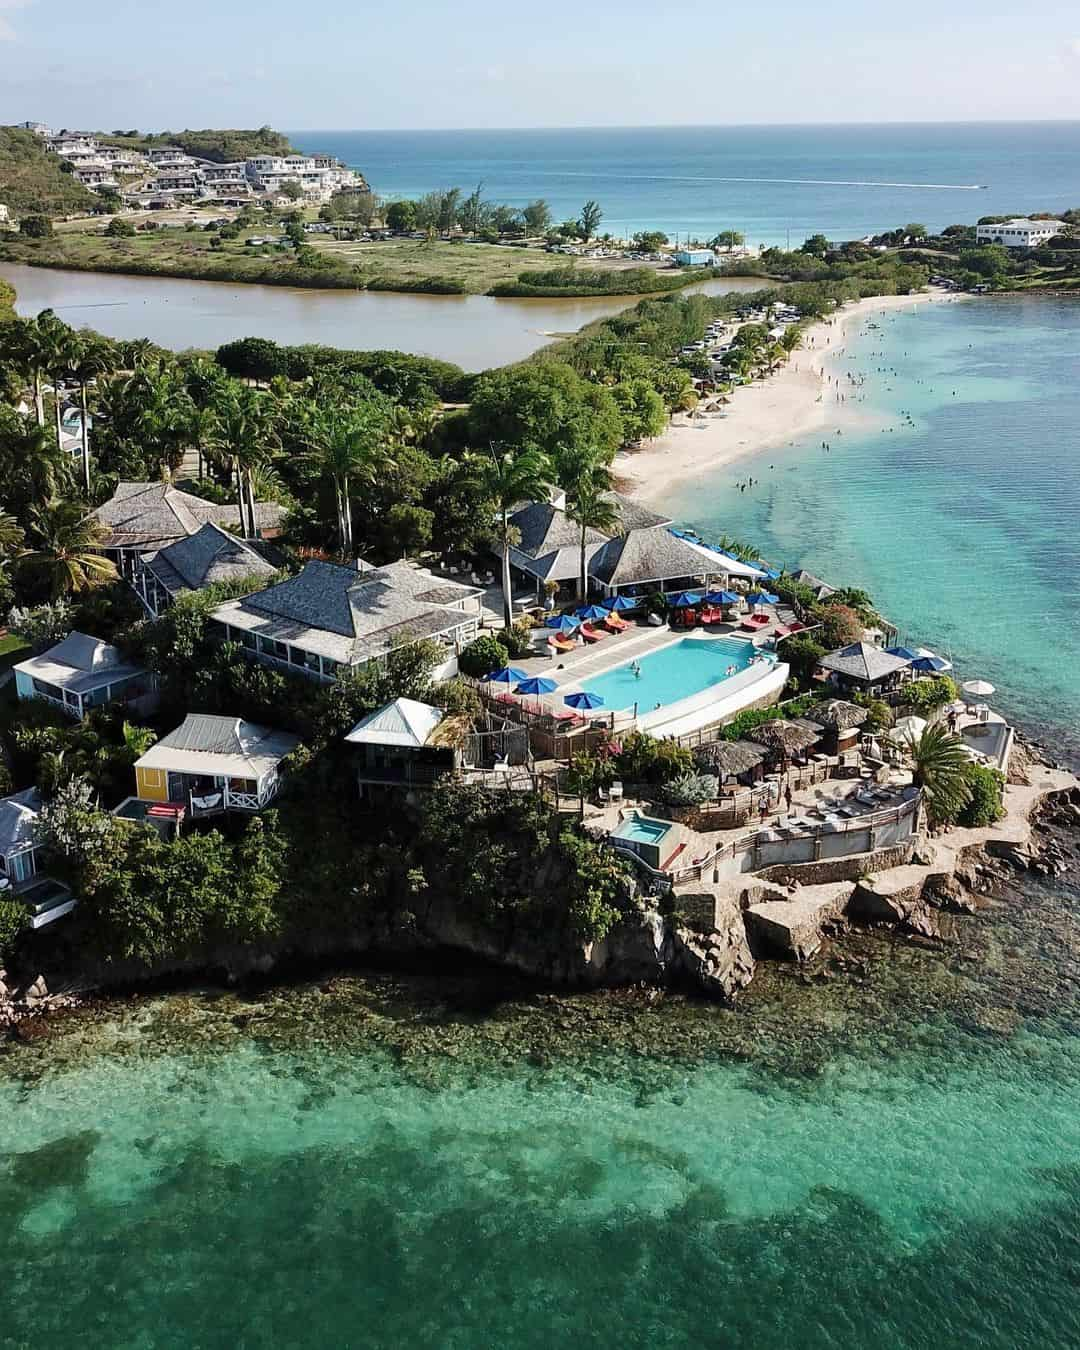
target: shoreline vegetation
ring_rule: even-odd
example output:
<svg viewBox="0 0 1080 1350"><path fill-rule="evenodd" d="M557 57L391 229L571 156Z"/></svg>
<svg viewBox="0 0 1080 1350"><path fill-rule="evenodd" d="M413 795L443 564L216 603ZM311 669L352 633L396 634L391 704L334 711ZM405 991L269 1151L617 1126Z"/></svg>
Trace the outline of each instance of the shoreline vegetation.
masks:
<svg viewBox="0 0 1080 1350"><path fill-rule="evenodd" d="M109 640L160 682L161 707L149 725L132 724L105 710L76 725L38 700L10 706L2 729L9 792L36 785L48 802L42 836L60 878L81 901L61 936L27 931L10 901L0 906L0 951L19 972L88 973L105 982L222 966L252 970L273 952L414 952L454 946L557 984L670 976L730 996L746 979L715 974L676 907L662 916L666 956L641 946L649 917L624 863L539 791L503 793L450 780L403 807L385 799L359 808L344 732L397 697L430 702L466 722L483 714L472 685L432 680L444 649L418 640L321 686L292 671L251 662L238 646L215 639L209 612L251 584L212 585L176 600L157 620L140 618L134 598L103 561L86 511L108 499L116 480L147 483L179 472L197 448L193 487L212 502L275 501L287 509L277 557L288 572L312 556L384 563L431 553L485 567L510 550L506 521L515 505L561 487L573 519L610 530L609 476L619 447L655 436L674 414L728 387L750 399L830 323L848 307L919 303L927 268L878 257L837 266L833 276L741 294L649 297L514 365L469 376L454 366L394 352L351 352L246 339L207 353L167 353L148 343L116 343L70 329L49 313L0 328L7 406L0 409L0 454L4 462L4 607L21 606L16 631L40 649L73 628ZM246 719L299 737L272 810L167 840L108 813L130 790L131 765L147 745L193 711ZM837 647L877 620L869 597L850 590L820 604L808 589L781 575L774 588ZM610 767L623 780L662 787L694 774L691 750L638 733L623 737ZM51 390L59 380L88 401L95 422L78 458L65 453ZM510 660L525 656L529 639L508 622L493 649ZM814 661L795 673L787 695L809 697ZM706 333L733 330L721 357L706 351ZM955 821L971 801L956 782L949 808ZM777 715L769 709L746 715L730 735ZM946 680L929 692L946 700L956 689Z"/></svg>

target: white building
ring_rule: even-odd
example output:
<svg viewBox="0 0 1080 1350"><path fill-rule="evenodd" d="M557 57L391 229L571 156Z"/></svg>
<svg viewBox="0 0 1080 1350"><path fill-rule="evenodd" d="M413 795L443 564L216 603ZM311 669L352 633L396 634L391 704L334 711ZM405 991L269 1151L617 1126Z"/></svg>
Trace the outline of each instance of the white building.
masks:
<svg viewBox="0 0 1080 1350"><path fill-rule="evenodd" d="M1015 218L1010 220L992 224L979 224L976 229L976 239L978 243L1003 245L1008 248L1030 248L1035 247L1062 233L1065 227L1060 220L1034 220L1027 218Z"/></svg>
<svg viewBox="0 0 1080 1350"><path fill-rule="evenodd" d="M0 225L8 225L10 218L10 214L8 206L5 204L0 203Z"/></svg>

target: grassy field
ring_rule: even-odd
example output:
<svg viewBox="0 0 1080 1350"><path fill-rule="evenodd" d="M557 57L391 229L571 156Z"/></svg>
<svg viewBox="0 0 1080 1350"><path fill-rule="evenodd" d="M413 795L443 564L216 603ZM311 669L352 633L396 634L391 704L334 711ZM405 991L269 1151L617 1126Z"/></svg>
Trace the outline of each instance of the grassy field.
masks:
<svg viewBox="0 0 1080 1350"><path fill-rule="evenodd" d="M520 274L545 270L571 261L536 248L456 242L397 239L375 242L341 242L315 234L308 239L324 263L316 268L299 266L290 250L245 247L243 238L271 234L272 227L254 227L235 240L220 240L221 247L210 247L217 235L190 227L161 229L119 239L105 237L101 219L64 222L50 240L29 240L9 236L0 247L0 258L44 266L235 281L332 288L426 289L442 283L481 295L497 284L516 281ZM608 259L583 259L579 265L591 271L623 270L635 265Z"/></svg>

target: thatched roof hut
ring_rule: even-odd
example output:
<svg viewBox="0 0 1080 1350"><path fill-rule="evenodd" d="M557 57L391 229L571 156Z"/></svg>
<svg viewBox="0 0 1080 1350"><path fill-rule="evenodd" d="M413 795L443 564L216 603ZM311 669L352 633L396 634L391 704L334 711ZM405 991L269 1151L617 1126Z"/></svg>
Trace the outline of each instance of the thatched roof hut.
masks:
<svg viewBox="0 0 1080 1350"><path fill-rule="evenodd" d="M740 775L752 771L760 766L767 758L767 751L762 747L745 740L719 741L700 747L695 753L695 759L700 766L717 770L721 778Z"/></svg>
<svg viewBox="0 0 1080 1350"><path fill-rule="evenodd" d="M805 720L832 731L846 731L863 725L870 715L867 709L848 701L840 699L828 699L811 707L804 715Z"/></svg>
<svg viewBox="0 0 1080 1350"><path fill-rule="evenodd" d="M790 758L803 752L821 739L821 732L815 733L808 728L785 719L776 719L764 723L756 727L748 733L748 739L766 747L770 751L785 758Z"/></svg>

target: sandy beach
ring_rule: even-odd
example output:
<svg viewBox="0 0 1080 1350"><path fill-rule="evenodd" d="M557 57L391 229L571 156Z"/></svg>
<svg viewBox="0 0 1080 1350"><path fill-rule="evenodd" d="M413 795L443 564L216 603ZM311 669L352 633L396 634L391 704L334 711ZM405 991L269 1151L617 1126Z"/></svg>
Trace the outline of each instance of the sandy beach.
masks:
<svg viewBox="0 0 1080 1350"><path fill-rule="evenodd" d="M827 394L827 362L844 344L846 334L862 321L887 312L922 305L953 303L964 297L941 291L929 291L911 295L870 297L850 304L838 313L805 329L804 344L772 377L735 388L725 416L706 414L693 419L678 414L664 434L637 450L620 452L613 465L622 491L644 501L656 500L677 483L775 446L787 444L828 426L833 405Z"/></svg>

